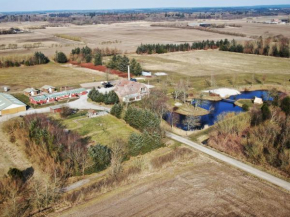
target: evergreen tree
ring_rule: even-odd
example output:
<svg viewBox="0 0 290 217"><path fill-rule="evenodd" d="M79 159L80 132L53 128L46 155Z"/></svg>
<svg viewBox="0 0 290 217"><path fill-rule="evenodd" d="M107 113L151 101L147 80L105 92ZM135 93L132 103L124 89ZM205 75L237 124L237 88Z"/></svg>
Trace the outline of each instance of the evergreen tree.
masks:
<svg viewBox="0 0 290 217"><path fill-rule="evenodd" d="M123 57L119 58L118 63L118 70L122 72L126 72L129 64L129 60L127 56L124 55Z"/></svg>
<svg viewBox="0 0 290 217"><path fill-rule="evenodd" d="M106 146L104 146L99 144L94 146L89 147L88 152L89 155L92 159L94 163L94 166L97 172L98 171L105 169L110 164L111 158L111 149Z"/></svg>
<svg viewBox="0 0 290 217"><path fill-rule="evenodd" d="M271 116L271 112L267 103L263 103L265 104L261 107L262 117L264 121L270 118Z"/></svg>
<svg viewBox="0 0 290 217"><path fill-rule="evenodd" d="M66 55L62 52L56 52L55 59L56 62L61 63L66 63L68 61Z"/></svg>
<svg viewBox="0 0 290 217"><path fill-rule="evenodd" d="M120 119L121 117L122 112L123 108L124 107L120 104L115 103L113 107L112 108L110 113L116 117Z"/></svg>
<svg viewBox="0 0 290 217"><path fill-rule="evenodd" d="M95 55L94 60L94 64L95 66L100 65L102 65L102 54L99 52L98 51Z"/></svg>
<svg viewBox="0 0 290 217"><path fill-rule="evenodd" d="M284 111L286 115L290 115L290 97L288 96L284 98L281 102L281 106L280 106L282 110L283 111Z"/></svg>

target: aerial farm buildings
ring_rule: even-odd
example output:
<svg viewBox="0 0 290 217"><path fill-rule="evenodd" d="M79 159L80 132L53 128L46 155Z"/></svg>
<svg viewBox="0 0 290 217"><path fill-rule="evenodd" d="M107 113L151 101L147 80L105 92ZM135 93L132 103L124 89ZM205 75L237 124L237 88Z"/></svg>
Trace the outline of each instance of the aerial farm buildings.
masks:
<svg viewBox="0 0 290 217"><path fill-rule="evenodd" d="M10 114L14 114L22 111L26 111L26 105L17 99L13 96L9 94L4 93L0 93L0 116Z"/></svg>
<svg viewBox="0 0 290 217"><path fill-rule="evenodd" d="M56 102L62 100L71 98L76 97L87 94L87 90L84 88L78 88L80 89L76 89L59 92L50 93L46 93L42 95L35 96L31 96L30 99L30 103L35 104L44 104L52 102ZM51 90L52 89L48 90L51 91Z"/></svg>

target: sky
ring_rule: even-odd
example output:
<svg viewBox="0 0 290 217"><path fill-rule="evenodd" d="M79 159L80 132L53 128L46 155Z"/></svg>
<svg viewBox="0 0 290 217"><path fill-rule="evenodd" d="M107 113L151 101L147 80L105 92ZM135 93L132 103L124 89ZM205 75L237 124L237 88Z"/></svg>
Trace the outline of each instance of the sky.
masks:
<svg viewBox="0 0 290 217"><path fill-rule="evenodd" d="M25 11L48 10L87 10L110 9L118 9L141 8L149 8L172 7L219 7L242 6L267 5L290 4L289 0L226 0L204 0L200 1L196 0L0 0L0 12L19 11Z"/></svg>

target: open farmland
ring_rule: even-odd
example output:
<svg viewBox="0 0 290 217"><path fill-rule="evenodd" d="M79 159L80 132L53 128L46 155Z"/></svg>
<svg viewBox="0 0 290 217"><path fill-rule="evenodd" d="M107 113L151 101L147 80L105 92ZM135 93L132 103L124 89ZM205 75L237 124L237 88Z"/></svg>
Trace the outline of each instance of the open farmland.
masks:
<svg viewBox="0 0 290 217"><path fill-rule="evenodd" d="M168 72L170 80L177 82L180 78L189 79L196 89L202 89L209 87L208 81L210 80L211 75L215 75L216 85L219 86L249 85L254 84L262 84L264 77L265 83L287 85L290 78L290 63L288 59L254 55L242 54L237 53L223 52L216 50L208 50L206 51L200 51L180 52L163 54L145 55L130 55L130 57L137 59L145 70L156 72Z"/></svg>
<svg viewBox="0 0 290 217"><path fill-rule="evenodd" d="M290 205L287 201L290 199L290 195L276 187L272 186L242 172L236 169L211 159L205 155L193 150L193 153L190 159L176 160L162 167L162 170L150 167L149 171L141 173L139 176L131 178L130 184L126 184L112 192L106 193L79 206L76 206L58 215L61 216L288 216L290 209Z"/></svg>
<svg viewBox="0 0 290 217"><path fill-rule="evenodd" d="M47 64L42 65L30 66L26 66L7 68L0 68L0 86L9 85L12 91L21 91L28 87L40 88L42 86L47 84L58 87L59 86L77 86L81 83L96 81L101 81L104 77L100 76L99 73L94 74L91 72L83 71L68 67L63 67L60 65L52 62Z"/></svg>
<svg viewBox="0 0 290 217"><path fill-rule="evenodd" d="M151 27L151 22L131 22L127 23L104 24L96 25L90 25L78 26L70 24L65 27L48 27L45 29L36 29L32 31L32 33L12 35L0 35L1 44L8 44L13 43L18 44L18 47L22 47L23 44L40 42L45 46L40 49L46 56L53 56L56 50L63 51L68 54L74 46L81 44L74 41L58 38L54 36L55 34L68 35L72 37L80 37L82 42L93 48L99 47L100 48L116 48L124 52L135 52L138 45L148 43L178 43L200 41L209 39L210 40L218 40L227 38L229 39L244 40L248 39L246 38L232 36L187 29L179 29L164 27ZM23 54L28 53L32 53L37 49L25 49L21 48L16 50L2 50L0 53L6 54L19 53ZM57 44L57 47L56 47L51 44ZM36 23L32 25L38 25ZM0 26L6 24L0 24Z"/></svg>

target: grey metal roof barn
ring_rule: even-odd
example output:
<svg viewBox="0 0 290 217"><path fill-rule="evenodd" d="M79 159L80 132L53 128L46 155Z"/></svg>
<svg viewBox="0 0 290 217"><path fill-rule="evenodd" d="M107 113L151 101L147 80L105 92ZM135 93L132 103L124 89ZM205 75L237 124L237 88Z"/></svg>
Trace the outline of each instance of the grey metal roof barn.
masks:
<svg viewBox="0 0 290 217"><path fill-rule="evenodd" d="M0 93L0 110L3 110L9 107L26 106L25 104L11 95L9 94L4 93Z"/></svg>

